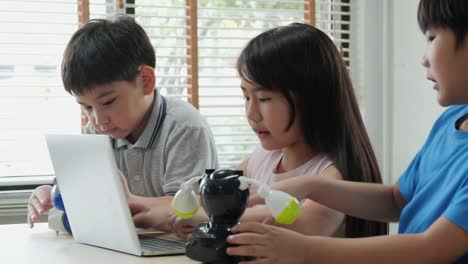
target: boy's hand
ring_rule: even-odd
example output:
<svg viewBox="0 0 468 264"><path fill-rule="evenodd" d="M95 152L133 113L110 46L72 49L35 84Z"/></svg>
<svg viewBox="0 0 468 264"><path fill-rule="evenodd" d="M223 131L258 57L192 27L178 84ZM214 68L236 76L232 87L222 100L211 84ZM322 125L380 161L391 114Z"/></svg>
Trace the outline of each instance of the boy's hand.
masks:
<svg viewBox="0 0 468 264"><path fill-rule="evenodd" d="M135 195L131 193L129 189L127 180L123 173L119 171L124 191L128 201L130 210L132 214L134 223L138 227L147 229L148 228L153 228L161 231L170 232L169 222L169 218L171 210L171 203L173 198L172 196L158 197L144 197Z"/></svg>
<svg viewBox="0 0 468 264"><path fill-rule="evenodd" d="M31 195L28 202L28 208L27 223L29 224L30 228L34 227L34 223L38 220L39 217L53 207L51 200L51 192L52 186L48 185L43 185L36 188Z"/></svg>
<svg viewBox="0 0 468 264"><path fill-rule="evenodd" d="M162 231L166 232L170 232L171 229L169 224L169 220L172 209L171 208L171 202L173 198L172 196L167 196L163 197L137 197L138 199L133 200L129 201L129 206L133 216L133 220L136 226L142 228L153 228Z"/></svg>
<svg viewBox="0 0 468 264"><path fill-rule="evenodd" d="M285 259L289 263L306 263L306 254L308 245L307 241L307 237L299 233L286 229L272 226L255 222L246 222L238 225L231 230L239 234L230 235L227 240L231 244L236 244L236 246L227 248L227 254L232 255L258 257L258 259L252 261L239 263L284 263ZM286 244L288 249L284 248Z"/></svg>
<svg viewBox="0 0 468 264"><path fill-rule="evenodd" d="M181 238L186 239L188 239L197 225L198 224L193 218L189 219L183 219L177 216L172 212L169 219L171 228L173 233L174 233Z"/></svg>
<svg viewBox="0 0 468 264"><path fill-rule="evenodd" d="M175 213L171 211L169 222L172 232L173 232L178 236L182 238L186 239L190 236L197 225L203 222L207 222L208 220L208 216L202 211L204 210L199 210L195 216L189 219L183 219L175 215Z"/></svg>
<svg viewBox="0 0 468 264"><path fill-rule="evenodd" d="M133 202L129 202L129 207L134 221L136 226L138 227L145 228L149 228L148 224L145 221L145 224L141 223L141 218L143 218L143 216L149 214L151 210L151 208L148 208L145 204L131 201ZM136 222L135 220L136 217Z"/></svg>

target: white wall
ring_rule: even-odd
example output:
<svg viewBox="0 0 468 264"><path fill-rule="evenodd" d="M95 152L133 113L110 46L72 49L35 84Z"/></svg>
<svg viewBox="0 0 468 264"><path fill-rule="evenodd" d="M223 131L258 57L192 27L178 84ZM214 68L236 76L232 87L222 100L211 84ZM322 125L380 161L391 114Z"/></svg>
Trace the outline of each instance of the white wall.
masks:
<svg viewBox="0 0 468 264"><path fill-rule="evenodd" d="M421 64L422 58L425 48L425 39L418 26L416 17L418 0L399 0L391 1L393 5L390 15L393 21L391 23L391 35L392 47L391 52L393 60L389 73L392 83L392 110L393 116L389 119L392 126L391 172L394 180L396 180L406 168L414 156L421 147L425 140L434 122L443 110L443 108L437 104L436 93L433 89L432 83L426 79L426 70Z"/></svg>
<svg viewBox="0 0 468 264"><path fill-rule="evenodd" d="M358 65L353 70L353 79L358 80L356 84L363 94L365 111L365 122L380 164L386 183L394 183L407 167L412 159L424 142L436 118L443 110L436 101L436 94L430 82L426 80L426 72L421 62L425 47L425 39L418 26L416 14L419 0L354 0L355 10L353 28L356 54L354 60Z"/></svg>

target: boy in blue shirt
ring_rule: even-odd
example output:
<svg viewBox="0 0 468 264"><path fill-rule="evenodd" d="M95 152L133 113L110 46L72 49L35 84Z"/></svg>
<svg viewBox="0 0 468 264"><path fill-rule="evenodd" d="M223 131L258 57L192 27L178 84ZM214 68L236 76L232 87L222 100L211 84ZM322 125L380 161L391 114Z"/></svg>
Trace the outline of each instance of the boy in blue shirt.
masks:
<svg viewBox="0 0 468 264"><path fill-rule="evenodd" d="M427 140L406 171L395 185L389 186L341 181L332 181L327 177L317 177L303 176L280 182L274 188L288 192L299 198L308 198L349 215L366 219L386 222L393 221L400 221L399 234L369 238L345 239L306 236L281 228L255 223L242 223L233 229L234 235L228 237L228 242L239 245L227 249L228 254L260 257L259 259L244 263L421 263L468 263L468 62L468 0L420 0L418 12L418 22L427 39L427 47L422 62L427 71L427 78L434 82L439 104L443 106L450 106L439 118L434 125ZM259 203L259 197L253 196L250 204ZM329 174L337 173L330 169ZM283 249L284 245L288 246L287 250Z"/></svg>
<svg viewBox="0 0 468 264"><path fill-rule="evenodd" d="M77 31L72 37L65 50L62 65L62 78L66 91L73 95L82 108L89 121L83 130L88 134L105 134L111 137L118 167L122 173L130 205L158 207L160 217L151 223L135 220L135 224L142 227L152 227L168 231L167 225L171 212L172 195L179 189L180 185L192 177L202 175L209 168L217 168L218 164L213 135L206 121L193 106L180 100L160 95L156 89L156 78L154 70L156 61L154 48L142 27L131 18L126 16L118 16L110 20L92 20ZM30 197L28 208L28 223L32 227L38 216L46 212L52 207L50 199L51 186L45 185L37 188Z"/></svg>

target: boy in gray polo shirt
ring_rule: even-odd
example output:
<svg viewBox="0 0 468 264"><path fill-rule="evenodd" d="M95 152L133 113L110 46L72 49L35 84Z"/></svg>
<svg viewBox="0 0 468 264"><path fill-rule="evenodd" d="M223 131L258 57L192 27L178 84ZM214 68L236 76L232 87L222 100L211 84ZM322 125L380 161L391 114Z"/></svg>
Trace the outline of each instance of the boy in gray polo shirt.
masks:
<svg viewBox="0 0 468 264"><path fill-rule="evenodd" d="M87 134L108 134L112 139L116 161L128 185L127 192L129 202L138 206L158 207L161 211L159 222L151 223L151 227L166 230L171 212L171 199L181 184L193 176L202 175L207 168L217 168L218 164L213 135L206 121L193 106L180 100L164 97L155 89L156 79L154 71L155 65L155 52L146 33L132 18L125 16L118 16L110 20L92 20L73 35L65 50L62 66L62 77L65 89L74 96L85 112L89 121L85 128ZM40 215L52 208L50 194L51 186L45 185L35 189L29 200L27 220L31 227ZM139 225L148 228L148 224L135 222Z"/></svg>

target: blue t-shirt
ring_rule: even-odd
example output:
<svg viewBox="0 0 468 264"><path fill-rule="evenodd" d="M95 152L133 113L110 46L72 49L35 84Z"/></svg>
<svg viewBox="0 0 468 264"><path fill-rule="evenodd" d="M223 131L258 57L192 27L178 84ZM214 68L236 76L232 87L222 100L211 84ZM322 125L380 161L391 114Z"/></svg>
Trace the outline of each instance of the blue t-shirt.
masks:
<svg viewBox="0 0 468 264"><path fill-rule="evenodd" d="M468 114L468 105L450 107L444 112L435 123L427 140L406 171L399 179L398 184L401 193L407 202L400 216L399 233L421 233L426 231L436 220L442 216L465 230L468 230L468 132L457 130L456 125L459 120ZM454 263L463 263L468 264L468 253Z"/></svg>

